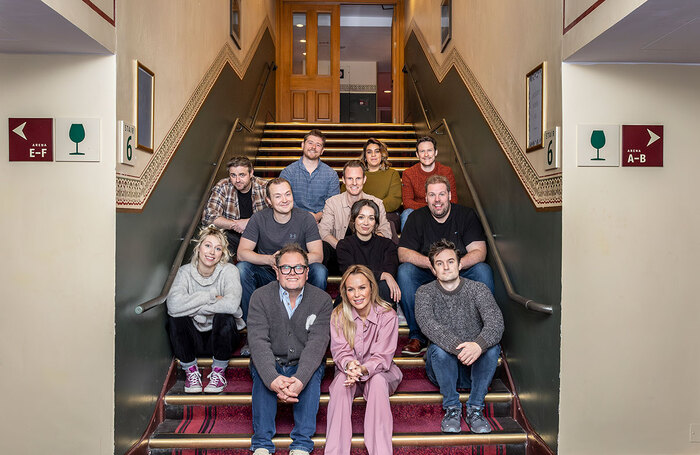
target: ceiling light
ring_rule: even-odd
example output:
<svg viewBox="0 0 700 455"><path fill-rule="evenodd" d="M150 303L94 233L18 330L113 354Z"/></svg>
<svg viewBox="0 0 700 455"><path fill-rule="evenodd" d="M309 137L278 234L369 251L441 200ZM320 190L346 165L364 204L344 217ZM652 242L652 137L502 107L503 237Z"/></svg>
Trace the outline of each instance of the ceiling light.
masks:
<svg viewBox="0 0 700 455"><path fill-rule="evenodd" d="M304 52L301 54L305 56L308 54L305 52Z"/></svg>
<svg viewBox="0 0 700 455"><path fill-rule="evenodd" d="M299 42L302 43L306 43L306 40L304 39L300 39Z"/></svg>
<svg viewBox="0 0 700 455"><path fill-rule="evenodd" d="M388 93L387 94L392 92L390 91L392 90L384 90L384 93Z"/></svg>
<svg viewBox="0 0 700 455"><path fill-rule="evenodd" d="M298 23L300 24L296 24L296 28L297 27L301 28L304 27L304 24Z"/></svg>

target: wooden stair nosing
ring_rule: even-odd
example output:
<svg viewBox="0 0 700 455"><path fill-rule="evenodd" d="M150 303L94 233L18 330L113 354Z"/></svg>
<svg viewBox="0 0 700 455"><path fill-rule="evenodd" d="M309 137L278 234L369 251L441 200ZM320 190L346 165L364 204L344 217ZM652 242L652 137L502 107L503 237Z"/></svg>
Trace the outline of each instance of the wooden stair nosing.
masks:
<svg viewBox="0 0 700 455"><path fill-rule="evenodd" d="M287 166L256 166L254 171L261 172L265 171L272 172L281 172ZM407 167L391 167L400 173L409 168ZM343 169L342 167L330 166L335 172L341 173ZM321 161L326 161L322 159Z"/></svg>
<svg viewBox="0 0 700 455"><path fill-rule="evenodd" d="M166 395L164 399L166 405L172 406L195 405L217 406L236 405L250 405L252 402L252 395L247 393L213 394L186 394L176 394ZM402 392L393 394L389 398L390 404L437 404L442 403L443 396L438 392ZM485 403L507 403L513 400L513 394L509 392L489 392L485 397ZM329 400L329 394L325 393L320 395L319 403L326 405ZM460 393L459 398L463 404L469 399L469 393ZM355 403L365 403L364 396L356 396L353 401Z"/></svg>
<svg viewBox="0 0 700 455"><path fill-rule="evenodd" d="M424 357L394 357L393 361L397 366L410 367L421 367L425 365ZM251 359L247 357L234 357L229 360L229 368L240 367L248 367ZM199 367L210 367L212 364L212 358L197 358L197 363ZM326 360L326 366L333 366L334 364L333 359L329 357ZM500 367L502 360L499 356L498 364Z"/></svg>
<svg viewBox="0 0 700 455"><path fill-rule="evenodd" d="M263 136L260 143L288 143L299 144L303 141L303 137L293 138L287 138L267 137ZM341 138L328 138L325 144L353 144L364 145L367 139L361 139L349 138L345 139ZM402 143L415 145L416 139L384 138L375 138L386 144L389 143L395 144Z"/></svg>
<svg viewBox="0 0 700 455"><path fill-rule="evenodd" d="M411 123L316 123L294 122L269 122L265 124L265 128L300 128L309 130L312 129L316 129L331 128L333 129L338 128L397 128L414 129L414 125Z"/></svg>
<svg viewBox="0 0 700 455"><path fill-rule="evenodd" d="M468 432L456 434L432 433L414 433L406 434L396 433L392 435L392 445L397 446L419 446L423 447L442 446L484 445L507 444L519 444L527 442L527 433L514 431L500 433L476 434ZM164 433L153 435L149 441L149 447L153 449L182 448L198 449L215 448L250 448L251 440L250 435L238 434L188 434ZM288 435L280 435L272 439L273 444L278 448L288 448L292 441ZM352 447L364 447L364 436L355 434L352 439ZM326 440L325 436L312 436L315 448L324 446Z"/></svg>
<svg viewBox="0 0 700 455"><path fill-rule="evenodd" d="M360 135L368 137L373 137L377 135L390 135L394 136L399 135L413 135L415 141L415 130L405 129L404 130L398 129L391 130L383 129L333 129L322 132L327 139L331 137L344 135L355 136ZM276 129L274 130L266 130L263 134L264 136L271 135L295 135L303 140L303 136L307 134L309 130L293 129Z"/></svg>
<svg viewBox="0 0 700 455"><path fill-rule="evenodd" d="M296 156L292 155L290 156L268 155L258 155L255 159L255 161L284 161L293 162L298 160L300 156ZM324 155L321 161L326 162L330 161L335 162L346 162L350 159L348 157L340 156L330 156ZM392 158L392 162L401 161L407 161L415 163L420 160L415 156L403 157L396 157Z"/></svg>

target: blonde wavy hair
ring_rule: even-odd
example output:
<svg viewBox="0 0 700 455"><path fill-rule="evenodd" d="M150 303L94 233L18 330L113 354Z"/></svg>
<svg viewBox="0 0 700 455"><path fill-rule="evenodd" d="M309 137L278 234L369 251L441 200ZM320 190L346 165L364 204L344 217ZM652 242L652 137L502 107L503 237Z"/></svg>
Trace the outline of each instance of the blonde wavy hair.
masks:
<svg viewBox="0 0 700 455"><path fill-rule="evenodd" d="M372 144L379 146L381 157L380 170L385 170L389 168L391 164L388 160L388 150L385 144L378 140L374 138L369 138L364 145L362 153L359 159L364 165L366 169L370 169L366 159L366 151L368 146Z"/></svg>
<svg viewBox="0 0 700 455"><path fill-rule="evenodd" d="M229 251L227 238L223 231L212 224L201 228L196 239L193 240L194 246L191 260L191 264L196 268L198 267L199 259L199 250L202 243L207 236L215 236L220 242L222 247L223 253L219 263L228 263L230 259L230 255Z"/></svg>
<svg viewBox="0 0 700 455"><path fill-rule="evenodd" d="M388 311L393 311L392 305L380 298L378 292L378 285L371 270L365 266L356 264L349 267L343 275L340 284L340 291L343 302L334 309L331 318L331 325L336 328L336 333L342 332L352 350L354 348L356 325L352 313L353 308L347 296L346 282L350 275L360 274L364 276L368 281L370 285L370 298L372 306L378 305Z"/></svg>

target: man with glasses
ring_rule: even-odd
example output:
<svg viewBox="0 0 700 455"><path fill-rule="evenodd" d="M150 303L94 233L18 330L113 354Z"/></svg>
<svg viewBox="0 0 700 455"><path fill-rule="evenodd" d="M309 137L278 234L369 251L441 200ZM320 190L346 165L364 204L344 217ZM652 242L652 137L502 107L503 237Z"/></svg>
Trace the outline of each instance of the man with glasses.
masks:
<svg viewBox="0 0 700 455"><path fill-rule="evenodd" d="M339 179L337 173L328 165L319 160L324 150L326 139L320 130L314 129L305 134L302 144L302 157L283 169L279 175L290 183L294 197L294 205L311 213L314 217L317 223L321 220L325 201L332 196L339 194Z"/></svg>
<svg viewBox="0 0 700 455"><path fill-rule="evenodd" d="M253 214L266 208L265 193L266 180L258 177L253 176L253 166L250 160L244 156L234 156L226 165L229 177L218 182L212 189L208 203L203 212L202 221L204 225L212 224L224 231L227 237L231 259L235 257L242 233L245 229L250 218Z"/></svg>
<svg viewBox="0 0 700 455"><path fill-rule="evenodd" d="M266 187L266 201L270 207L254 214L249 221L240 241L237 253L240 261L237 265L240 272L242 291L241 305L243 312L243 317L246 321L250 297L256 289L269 283L275 279L275 256L286 244L295 243L303 246L308 254L309 269L308 273L309 283L325 291L328 272L323 263L323 247L317 224L312 216L307 212L294 206L294 199L289 182L282 178L276 178L269 181Z"/></svg>
<svg viewBox="0 0 700 455"><path fill-rule="evenodd" d="M255 455L268 455L276 450L272 440L275 434L275 421L278 400L293 404L294 426L291 432L290 455L308 455L313 449L312 437L316 430L316 417L319 405L321 380L325 369L324 357L330 338L330 319L332 307L330 296L316 287L307 285L309 267L307 253L297 244L287 244L275 255L274 266L277 280L258 289L252 294L248 319L248 333L251 356L250 369L253 380L252 399L253 435L250 448Z"/></svg>

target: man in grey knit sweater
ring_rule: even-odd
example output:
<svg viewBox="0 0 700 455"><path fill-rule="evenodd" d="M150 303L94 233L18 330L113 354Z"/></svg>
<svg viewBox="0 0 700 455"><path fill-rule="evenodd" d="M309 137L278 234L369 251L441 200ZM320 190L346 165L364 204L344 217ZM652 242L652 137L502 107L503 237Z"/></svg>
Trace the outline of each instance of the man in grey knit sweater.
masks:
<svg viewBox="0 0 700 455"><path fill-rule="evenodd" d="M462 408L457 388L470 388L465 420L473 433L489 433L492 429L483 415L484 399L496 369L500 350L499 344L504 328L502 314L491 292L485 284L460 277L458 253L453 243L443 239L433 244L429 252L430 267L437 280L419 287L415 299L415 315L420 328L431 343L425 355L427 375L432 382L439 386L443 399L444 416L441 426L443 432L460 433Z"/></svg>
<svg viewBox="0 0 700 455"><path fill-rule="evenodd" d="M253 434L251 445L254 455L266 455L276 450L271 438L275 435L275 421L278 399L286 403L293 403L295 425L291 433L290 455L308 455L313 448L312 436L315 432L320 393L320 385L325 367L323 360L330 338L330 319L332 304L330 296L319 288L306 284L308 276L308 258L306 252L297 244L288 244L281 249L275 258L277 280L258 289L251 295L248 319L248 338L251 355L251 373L253 380L252 400Z"/></svg>

